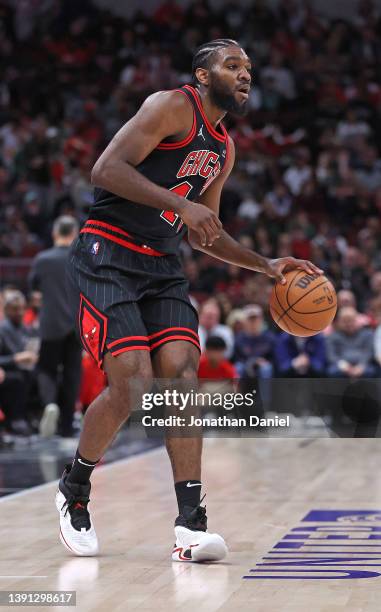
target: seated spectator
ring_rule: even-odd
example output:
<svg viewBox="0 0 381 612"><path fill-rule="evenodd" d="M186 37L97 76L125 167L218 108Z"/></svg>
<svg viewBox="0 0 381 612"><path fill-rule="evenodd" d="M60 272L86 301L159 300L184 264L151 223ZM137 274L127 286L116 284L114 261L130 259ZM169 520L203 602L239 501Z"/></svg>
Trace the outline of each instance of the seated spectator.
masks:
<svg viewBox="0 0 381 612"><path fill-rule="evenodd" d="M360 162L360 165L355 174L357 181L361 187L370 192L375 192L381 185L381 161L378 156L377 148L369 145L363 150Z"/></svg>
<svg viewBox="0 0 381 612"><path fill-rule="evenodd" d="M13 433L21 435L28 435L32 432L27 420L27 401L32 379L32 373L37 361L37 352L30 349L32 340L30 331L23 325L26 303L22 293L16 290L7 292L4 299L4 319L0 323L0 368L4 373L0 388L0 405L6 417L6 428Z"/></svg>
<svg viewBox="0 0 381 612"><path fill-rule="evenodd" d="M276 369L279 375L283 377L317 377L325 375L326 356L324 336L320 334L305 338L301 338L290 335L283 331L277 339L274 352Z"/></svg>
<svg viewBox="0 0 381 612"><path fill-rule="evenodd" d="M255 198L252 193L245 193L243 198L237 210L237 216L241 219L251 221L255 221L260 214L262 209L261 205Z"/></svg>
<svg viewBox="0 0 381 612"><path fill-rule="evenodd" d="M224 356L226 349L226 343L221 337L215 336L210 336L206 341L205 350L201 356L200 361L198 374L199 378L215 380L216 379L236 379L238 376L236 369Z"/></svg>
<svg viewBox="0 0 381 612"><path fill-rule="evenodd" d="M302 146L297 152L295 158L295 164L289 167L284 174L283 179L290 191L294 196L298 196L301 192L304 184L312 177L312 170L309 164L310 156L308 149Z"/></svg>
<svg viewBox="0 0 381 612"><path fill-rule="evenodd" d="M263 310L261 306L255 304L246 306L243 310L244 320L244 329L236 335L234 354L234 359L235 365L240 376L248 375L266 379L272 377L273 373L273 368L272 364L275 341L275 337L273 333L267 329L264 321Z"/></svg>
<svg viewBox="0 0 381 612"><path fill-rule="evenodd" d="M262 71L262 76L263 80L271 78L274 84L274 90L279 94L290 100L294 99L296 97L295 88L294 75L289 68L285 66L284 58L282 54L274 50L270 58L270 63Z"/></svg>
<svg viewBox="0 0 381 612"><path fill-rule="evenodd" d="M245 316L242 310L238 308L231 310L226 320L226 324L231 328L235 336L242 331L243 331L244 327Z"/></svg>
<svg viewBox="0 0 381 612"><path fill-rule="evenodd" d="M379 323L374 332L374 356L376 361L379 366L381 366L381 317L378 318L378 323Z"/></svg>
<svg viewBox="0 0 381 612"><path fill-rule="evenodd" d="M354 108L349 107L346 113L345 119L338 123L336 133L339 143L350 146L356 143L358 136L363 136L367 137L371 131L369 125L364 121L358 118L357 114Z"/></svg>
<svg viewBox="0 0 381 612"><path fill-rule="evenodd" d="M26 327L36 329L38 332L39 328L39 318L42 302L42 295L40 291L31 291L25 313L23 322Z"/></svg>
<svg viewBox="0 0 381 612"><path fill-rule="evenodd" d="M274 187L274 189L266 194L264 202L264 207L267 217L270 219L282 221L289 216L293 202L287 188L283 182L278 182Z"/></svg>
<svg viewBox="0 0 381 612"><path fill-rule="evenodd" d="M200 345L202 350L205 348L207 338L211 336L217 336L223 339L225 343L225 351L224 355L226 359L230 359L232 357L234 346L234 336L232 330L226 325L220 324L221 315L221 311L219 306L215 299L208 299L201 307L199 322L200 323L199 330Z"/></svg>
<svg viewBox="0 0 381 612"><path fill-rule="evenodd" d="M337 292L337 305L339 310L343 307L347 307L349 306L355 309L357 314L356 319L356 325L359 327L363 327L371 325L371 320L370 316L361 313L357 311L357 303L355 294L350 290L342 289ZM323 332L325 336L330 335L334 330L334 324L330 324Z"/></svg>
<svg viewBox="0 0 381 612"><path fill-rule="evenodd" d="M348 306L340 308L337 318L336 329L327 339L327 347L328 375L332 377L346 377L354 379L362 377L374 377L377 373L377 368L374 362L374 332L368 328L360 328L357 323L357 312L355 308Z"/></svg>

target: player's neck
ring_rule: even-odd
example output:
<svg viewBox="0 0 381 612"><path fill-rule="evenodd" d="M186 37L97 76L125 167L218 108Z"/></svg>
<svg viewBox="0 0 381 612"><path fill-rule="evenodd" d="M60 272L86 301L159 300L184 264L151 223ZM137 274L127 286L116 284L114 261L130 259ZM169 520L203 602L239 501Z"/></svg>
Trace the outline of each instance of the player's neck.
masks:
<svg viewBox="0 0 381 612"><path fill-rule="evenodd" d="M200 95L204 112L207 118L211 124L214 128L220 123L227 113L223 110L213 104L207 94L207 92L202 90L202 88L198 90Z"/></svg>

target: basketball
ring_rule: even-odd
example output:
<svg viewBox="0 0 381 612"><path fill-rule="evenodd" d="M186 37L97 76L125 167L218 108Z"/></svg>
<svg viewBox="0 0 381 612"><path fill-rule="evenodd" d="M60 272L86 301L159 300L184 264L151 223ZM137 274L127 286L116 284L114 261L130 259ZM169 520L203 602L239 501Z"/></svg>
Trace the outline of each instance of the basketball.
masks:
<svg viewBox="0 0 381 612"><path fill-rule="evenodd" d="M276 324L284 331L292 335L303 337L313 336L325 329L333 321L337 308L337 296L333 285L325 275L309 274L302 270L293 270L284 274L287 282L283 285L276 283L273 288L270 298L270 313Z"/></svg>

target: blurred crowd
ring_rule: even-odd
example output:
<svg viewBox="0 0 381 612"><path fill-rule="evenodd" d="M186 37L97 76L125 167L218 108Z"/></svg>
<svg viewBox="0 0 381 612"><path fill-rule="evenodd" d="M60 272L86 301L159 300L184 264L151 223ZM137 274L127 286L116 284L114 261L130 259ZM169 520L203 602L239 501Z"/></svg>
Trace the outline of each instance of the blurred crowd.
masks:
<svg viewBox="0 0 381 612"><path fill-rule="evenodd" d="M339 292L339 312L335 324L324 334L303 341L277 332L267 316L271 280L192 251L184 241L182 253L193 299L200 311L200 333L205 352L202 366L208 374L227 360L239 377L254 369L261 376L376 376L381 358L381 161L380 157L381 103L381 17L373 0L359 0L354 16L329 21L305 0L280 0L274 9L264 0L253 0L244 7L237 2L227 2L216 11L204 0L193 0L187 7L172 0L162 2L150 17L138 10L129 20L99 9L89 0L0 0L0 174L0 283L28 291L26 282L15 273L17 261L31 258L50 246L53 220L64 213L84 222L93 198L90 171L101 150L153 90L173 88L190 81L191 60L196 47L207 40L223 37L238 39L253 60L254 70L248 115L243 118L227 118L226 125L236 144L237 160L221 199L221 216L225 229L245 245L269 257L293 256L310 259L325 270ZM39 298L31 292L24 322L32 327Z"/></svg>

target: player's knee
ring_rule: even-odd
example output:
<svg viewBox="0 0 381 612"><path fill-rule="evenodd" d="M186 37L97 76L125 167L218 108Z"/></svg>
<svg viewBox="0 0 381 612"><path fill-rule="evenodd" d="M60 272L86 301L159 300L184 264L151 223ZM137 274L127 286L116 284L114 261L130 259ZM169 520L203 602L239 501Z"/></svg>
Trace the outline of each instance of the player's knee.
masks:
<svg viewBox="0 0 381 612"><path fill-rule="evenodd" d="M127 418L132 410L140 406L142 394L149 392L152 386L153 380L152 366L149 359L138 351L132 351L121 355L118 364L112 366L107 369L109 383L110 399L115 410L119 413L121 418Z"/></svg>
<svg viewBox="0 0 381 612"><path fill-rule="evenodd" d="M174 356L174 368L176 371L176 377L185 380L191 380L189 381L197 380L198 364L198 355L196 358L194 352L190 346L190 350L186 350Z"/></svg>

